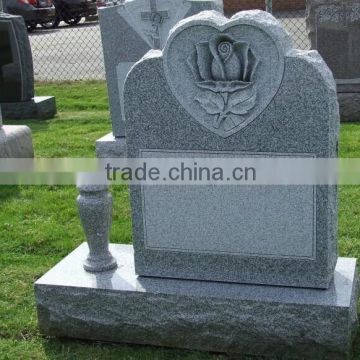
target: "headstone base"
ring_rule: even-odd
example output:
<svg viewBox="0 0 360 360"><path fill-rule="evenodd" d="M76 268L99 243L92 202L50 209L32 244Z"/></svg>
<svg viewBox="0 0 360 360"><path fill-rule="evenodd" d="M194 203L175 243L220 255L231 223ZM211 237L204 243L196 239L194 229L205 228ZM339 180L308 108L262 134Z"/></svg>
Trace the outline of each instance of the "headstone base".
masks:
<svg viewBox="0 0 360 360"><path fill-rule="evenodd" d="M53 118L56 113L56 104L55 97L51 96L42 96L40 97L35 97L29 101L25 102L1 103L2 114L4 119L11 119L15 120L24 119L40 119L44 120Z"/></svg>
<svg viewBox="0 0 360 360"><path fill-rule="evenodd" d="M344 122L359 122L360 120L360 92L356 92L358 93L338 93L338 95L340 110L341 121Z"/></svg>
<svg viewBox="0 0 360 360"><path fill-rule="evenodd" d="M118 263L118 270L97 274L85 272L82 263L88 253L88 246L84 243L35 283L35 291L40 329L45 335L127 343L143 344L220 352L278 356L294 356L298 358L309 358L344 359L349 355L351 342L357 325L357 297L358 285L356 259L339 258L336 269L334 282L328 290L307 289L170 279L137 277L134 270L133 247L128 245L110 245L110 250Z"/></svg>
<svg viewBox="0 0 360 360"><path fill-rule="evenodd" d="M2 126L0 129L0 158L33 158L34 154L32 142L31 130L26 126Z"/></svg>
<svg viewBox="0 0 360 360"><path fill-rule="evenodd" d="M118 138L114 138L113 133L109 133L96 141L96 154L98 158L115 158L122 157L126 156L126 140L124 137Z"/></svg>

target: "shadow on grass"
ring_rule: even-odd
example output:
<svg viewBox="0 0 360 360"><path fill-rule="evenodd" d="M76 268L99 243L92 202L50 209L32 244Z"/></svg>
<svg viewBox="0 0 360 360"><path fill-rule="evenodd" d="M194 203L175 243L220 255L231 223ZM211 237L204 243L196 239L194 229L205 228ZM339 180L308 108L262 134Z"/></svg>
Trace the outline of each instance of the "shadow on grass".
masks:
<svg viewBox="0 0 360 360"><path fill-rule="evenodd" d="M0 185L0 203L2 203L8 199L16 197L20 194L20 188L19 186L9 185Z"/></svg>
<svg viewBox="0 0 360 360"><path fill-rule="evenodd" d="M227 360L260 360L265 358L261 356L231 355L185 350L180 349L128 344L94 341L68 339L64 338L59 339L55 338L43 338L43 348L48 360L69 359L85 360L102 358L108 360L115 359L148 360L148 359L159 360ZM352 351L351 358L355 359L360 352L360 334L357 333ZM269 360L280 360L280 358L274 357L265 357Z"/></svg>
<svg viewBox="0 0 360 360"><path fill-rule="evenodd" d="M114 359L148 360L150 359L155 360L159 359L164 360L229 360L234 358L226 355L186 350L140 345L118 344L116 343L66 339L45 338L43 341L43 348L46 355L47 359L51 360L66 359L86 360L91 359L98 359L102 358L108 360ZM239 360L251 360L256 358L244 356L235 358Z"/></svg>

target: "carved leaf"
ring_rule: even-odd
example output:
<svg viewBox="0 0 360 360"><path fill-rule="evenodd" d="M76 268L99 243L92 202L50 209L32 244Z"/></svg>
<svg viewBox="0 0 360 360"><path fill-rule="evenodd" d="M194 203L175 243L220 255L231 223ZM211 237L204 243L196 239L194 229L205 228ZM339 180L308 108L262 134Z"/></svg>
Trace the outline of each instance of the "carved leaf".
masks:
<svg viewBox="0 0 360 360"><path fill-rule="evenodd" d="M224 101L221 95L210 92L205 92L207 93L202 94L195 99L207 113L213 115L221 113L224 109L225 105Z"/></svg>
<svg viewBox="0 0 360 360"><path fill-rule="evenodd" d="M228 104L228 112L229 112L236 115L244 115L248 113L255 105L256 99L256 92L254 92L252 88L250 91L248 90L243 91L232 94L229 99Z"/></svg>

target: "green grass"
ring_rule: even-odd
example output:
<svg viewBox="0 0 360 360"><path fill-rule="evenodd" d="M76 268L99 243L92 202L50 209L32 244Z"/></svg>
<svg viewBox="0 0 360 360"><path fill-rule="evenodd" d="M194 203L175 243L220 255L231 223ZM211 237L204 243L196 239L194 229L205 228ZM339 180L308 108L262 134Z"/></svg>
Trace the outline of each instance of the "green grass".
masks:
<svg viewBox="0 0 360 360"><path fill-rule="evenodd" d="M154 359L165 360L180 359L184 360L227 359L227 356L204 353L139 346L130 346L44 338L38 333L33 289L33 282L41 276L61 259L85 240L77 214L76 200L77 192L75 188L70 186L7 186L2 186L0 193L0 359L87 359L120 359L143 360ZM109 118L106 90L104 82L79 82L71 83L38 85L36 90L38 95L56 95L59 113L55 119L48 121L25 121L32 128L36 157L94 157L94 141L109 132L111 128ZM360 257L360 187L341 187L339 194L340 199L339 216L339 251L342 256ZM115 243L131 243L131 219L127 187L118 187L112 190L114 194L114 211L111 241ZM340 153L342 157L360 157L360 124L344 124L341 130ZM360 359L360 342L358 337L355 347L355 357Z"/></svg>

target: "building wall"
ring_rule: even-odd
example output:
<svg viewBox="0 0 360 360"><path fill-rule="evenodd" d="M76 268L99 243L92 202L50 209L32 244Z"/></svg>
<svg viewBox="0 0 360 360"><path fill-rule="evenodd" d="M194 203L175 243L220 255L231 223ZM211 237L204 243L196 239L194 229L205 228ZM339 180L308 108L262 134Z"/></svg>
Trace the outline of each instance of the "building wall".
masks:
<svg viewBox="0 0 360 360"><path fill-rule="evenodd" d="M241 10L258 9L265 9L265 0L224 0L224 9L226 13L235 13ZM273 0L273 9L278 11L285 10L300 10L305 9L306 0Z"/></svg>

